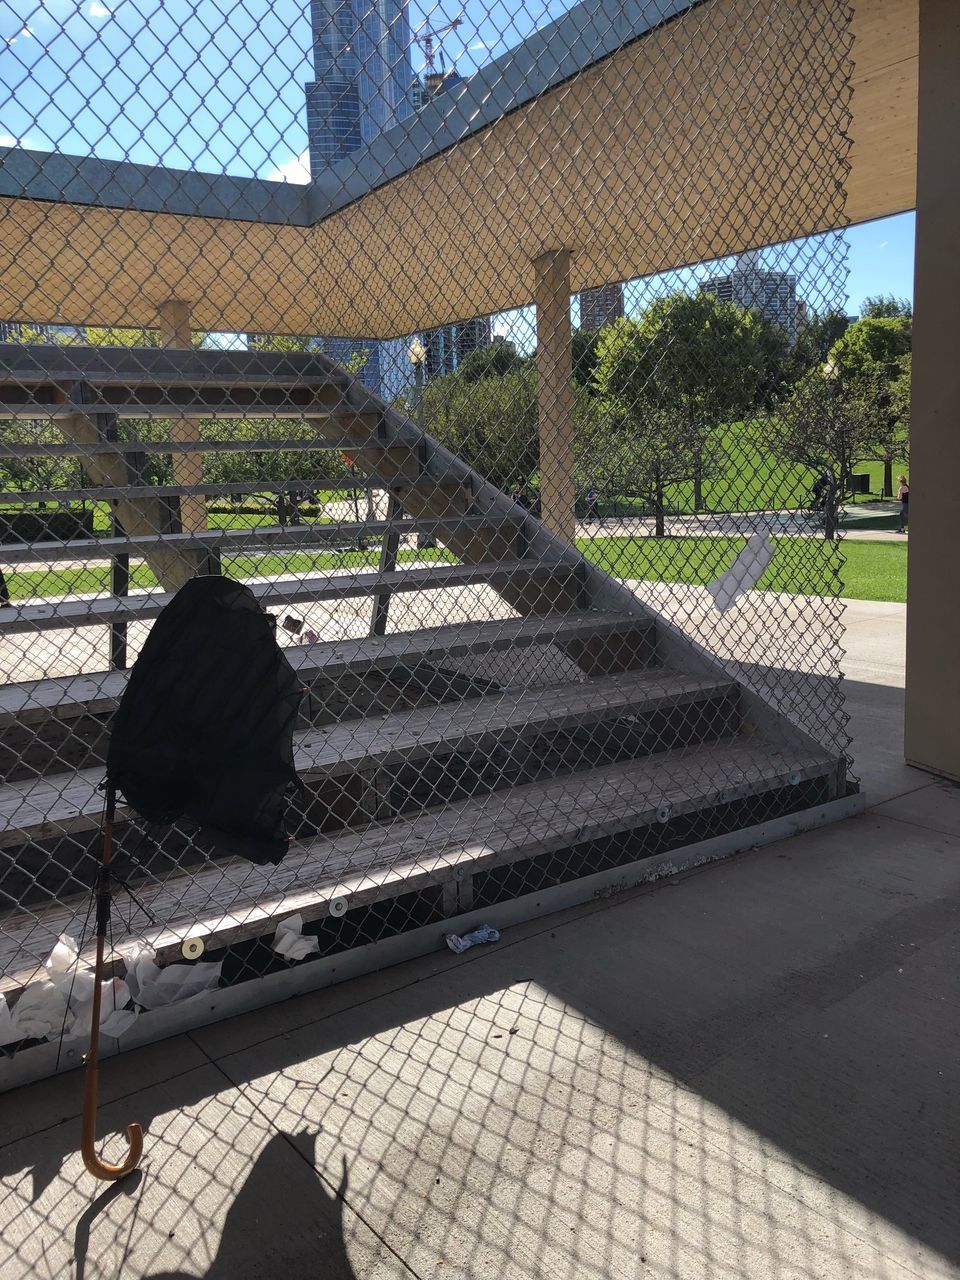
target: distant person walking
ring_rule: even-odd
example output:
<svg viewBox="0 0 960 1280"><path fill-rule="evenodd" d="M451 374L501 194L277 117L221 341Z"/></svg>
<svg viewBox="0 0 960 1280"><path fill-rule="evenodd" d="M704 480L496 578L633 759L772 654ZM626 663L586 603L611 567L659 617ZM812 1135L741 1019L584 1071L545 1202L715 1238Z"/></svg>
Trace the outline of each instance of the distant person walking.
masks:
<svg viewBox="0 0 960 1280"><path fill-rule="evenodd" d="M903 474L898 477L898 484L897 497L901 504L899 516L899 523L898 532L903 533L907 531L909 515L909 496L910 490L908 480Z"/></svg>

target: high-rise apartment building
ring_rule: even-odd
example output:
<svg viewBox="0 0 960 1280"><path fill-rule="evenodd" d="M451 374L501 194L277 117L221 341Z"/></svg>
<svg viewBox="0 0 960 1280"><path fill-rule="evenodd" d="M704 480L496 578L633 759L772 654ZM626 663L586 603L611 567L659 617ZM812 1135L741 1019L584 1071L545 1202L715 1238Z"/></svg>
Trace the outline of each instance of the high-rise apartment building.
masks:
<svg viewBox="0 0 960 1280"><path fill-rule="evenodd" d="M594 332L624 316L624 292L622 284L617 283L581 291L579 295L580 319L580 329L585 332Z"/></svg>
<svg viewBox="0 0 960 1280"><path fill-rule="evenodd" d="M742 254L736 260L733 270L727 274L710 277L699 285L699 292L713 294L722 300L731 302L740 307L759 311L769 322L779 325L793 343L797 332L798 311L796 275L785 272L766 270L759 265L759 255L756 251Z"/></svg>

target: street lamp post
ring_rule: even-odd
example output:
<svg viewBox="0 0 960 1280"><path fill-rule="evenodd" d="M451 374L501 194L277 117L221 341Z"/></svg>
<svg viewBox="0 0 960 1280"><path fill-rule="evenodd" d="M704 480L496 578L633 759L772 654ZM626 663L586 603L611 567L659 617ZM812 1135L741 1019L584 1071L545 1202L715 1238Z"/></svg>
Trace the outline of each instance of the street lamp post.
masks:
<svg viewBox="0 0 960 1280"><path fill-rule="evenodd" d="M424 426L423 399L424 375L427 353L425 345L420 337L416 334L411 341L408 348L408 355L414 372L414 403L417 425L422 433Z"/></svg>

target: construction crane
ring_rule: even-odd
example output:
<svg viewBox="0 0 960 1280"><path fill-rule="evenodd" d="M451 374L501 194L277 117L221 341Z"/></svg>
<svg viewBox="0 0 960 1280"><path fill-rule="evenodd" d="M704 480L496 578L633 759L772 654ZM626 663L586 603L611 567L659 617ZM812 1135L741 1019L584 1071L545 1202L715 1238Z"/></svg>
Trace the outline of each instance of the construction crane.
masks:
<svg viewBox="0 0 960 1280"><path fill-rule="evenodd" d="M422 26L418 31L413 33L413 39L422 47L425 60L425 75L432 75L435 71L434 48L434 41L456 29L462 24L463 18L459 16L440 28ZM440 52L441 70L443 69L443 56L441 48Z"/></svg>

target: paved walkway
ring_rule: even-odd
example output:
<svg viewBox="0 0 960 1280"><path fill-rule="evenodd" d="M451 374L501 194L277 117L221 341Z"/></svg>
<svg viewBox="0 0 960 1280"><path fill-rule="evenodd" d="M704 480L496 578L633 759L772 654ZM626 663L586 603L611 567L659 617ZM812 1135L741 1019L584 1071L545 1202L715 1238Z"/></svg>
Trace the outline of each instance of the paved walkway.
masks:
<svg viewBox="0 0 960 1280"><path fill-rule="evenodd" d="M77 1153L80 1080L75 1074L0 1098L0 1274L4 1279L129 1277L288 1280L447 1276L462 1280L642 1280L862 1280L960 1276L960 1178L955 1139L960 1129L960 946L960 792L899 763L904 608L851 606L847 666L858 757L872 806L865 815L660 885L509 930L500 944L456 958L445 952L124 1056L105 1065L103 1131L136 1119L148 1127L143 1173L106 1190L84 1175Z"/></svg>

